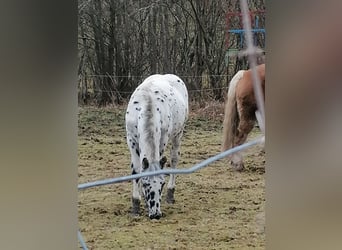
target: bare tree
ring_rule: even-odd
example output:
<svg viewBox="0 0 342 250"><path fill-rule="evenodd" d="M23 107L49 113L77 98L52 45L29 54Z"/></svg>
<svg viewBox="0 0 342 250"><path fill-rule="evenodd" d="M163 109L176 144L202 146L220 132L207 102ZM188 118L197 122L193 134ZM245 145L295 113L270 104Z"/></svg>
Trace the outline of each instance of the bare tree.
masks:
<svg viewBox="0 0 342 250"><path fill-rule="evenodd" d="M204 0L101 0L79 0L79 50L80 100L85 103L90 99L101 106L113 102L119 103L130 95L132 91L146 76L156 73L174 73L184 78L192 98L203 98L203 92L199 91L194 92L190 90L212 89L210 96L216 99L222 99L226 90L222 88L227 85L227 79L221 76L227 72L225 57L227 48L226 39L226 17L227 11L238 10L238 0L231 1L219 0L214 1ZM259 9L264 7L264 0L251 0L250 4L252 9Z"/></svg>

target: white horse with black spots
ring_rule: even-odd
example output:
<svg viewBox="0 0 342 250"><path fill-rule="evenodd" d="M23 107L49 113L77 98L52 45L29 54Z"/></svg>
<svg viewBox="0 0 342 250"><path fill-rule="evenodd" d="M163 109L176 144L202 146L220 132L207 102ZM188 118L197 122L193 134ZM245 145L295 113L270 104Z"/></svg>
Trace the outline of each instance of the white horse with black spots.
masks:
<svg viewBox="0 0 342 250"><path fill-rule="evenodd" d="M159 170L163 168L167 160L163 154L167 145L169 140L171 141L170 164L171 168L175 169L179 159L180 151L180 143L183 132L185 122L188 117L188 94L187 89L184 83L178 76L170 74L162 75L157 74L149 77L142 82L136 89L132 95L128 104L126 115L126 122L127 142L131 155L131 166L133 175L139 173ZM141 194L143 195L148 213L150 219L158 219L162 216L161 207L161 199L163 187L165 183L165 179L164 175L157 175L133 180L132 209L133 215L140 215L140 206ZM169 183L168 181L166 203L174 203L175 179L175 175L170 174Z"/></svg>

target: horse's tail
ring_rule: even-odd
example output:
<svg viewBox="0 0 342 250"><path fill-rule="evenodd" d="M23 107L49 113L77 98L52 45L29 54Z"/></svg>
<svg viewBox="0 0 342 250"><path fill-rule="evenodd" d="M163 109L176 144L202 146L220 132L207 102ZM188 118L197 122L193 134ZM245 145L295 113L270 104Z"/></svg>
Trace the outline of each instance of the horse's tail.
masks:
<svg viewBox="0 0 342 250"><path fill-rule="evenodd" d="M225 112L223 126L223 136L222 151L224 151L230 148L232 148L234 135L236 134L238 118L237 106L236 97L236 87L238 83L243 76L244 72L244 70L239 70L235 75L230 82L227 98L225 106Z"/></svg>

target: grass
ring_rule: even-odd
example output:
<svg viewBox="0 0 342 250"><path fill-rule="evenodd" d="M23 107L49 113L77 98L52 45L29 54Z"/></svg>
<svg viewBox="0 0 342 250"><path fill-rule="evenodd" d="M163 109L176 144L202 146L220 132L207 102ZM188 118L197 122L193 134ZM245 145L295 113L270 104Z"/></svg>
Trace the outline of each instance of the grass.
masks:
<svg viewBox="0 0 342 250"><path fill-rule="evenodd" d="M175 204L169 205L162 201L162 211L165 215L161 220L149 220L145 215L135 219L130 215L131 201L131 183L122 183L87 189L79 192L79 226L89 249L223 249L265 249L265 235L258 228L256 217L265 208L264 163L265 159L264 154L260 153L260 147L255 147L245 152L245 162L247 170L241 173L232 171L226 160L218 161L199 171L189 175L178 175L176 181ZM84 107L79 109L79 183L126 175L130 174L130 157L126 142L124 121L125 107L110 107L104 108ZM211 156L219 153L221 141L222 121L222 105L213 103L212 106L202 107L192 106L190 116L186 126L181 148L181 159L179 163L179 168L188 168ZM254 137L260 132L256 129L251 133L250 138Z"/></svg>

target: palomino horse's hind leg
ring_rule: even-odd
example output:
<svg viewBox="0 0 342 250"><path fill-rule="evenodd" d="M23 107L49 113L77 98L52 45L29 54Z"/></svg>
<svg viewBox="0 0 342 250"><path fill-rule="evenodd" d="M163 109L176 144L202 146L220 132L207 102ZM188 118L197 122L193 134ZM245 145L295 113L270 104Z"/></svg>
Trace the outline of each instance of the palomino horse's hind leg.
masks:
<svg viewBox="0 0 342 250"><path fill-rule="evenodd" d="M140 202L141 198L140 191L140 186L139 179L135 179L133 180L132 181L132 215L135 216L139 216L140 214ZM131 150L132 159L131 168L132 171L132 175L139 173L140 165L139 159L140 159L136 152L133 151L135 150Z"/></svg>
<svg viewBox="0 0 342 250"><path fill-rule="evenodd" d="M242 122L243 123L240 122L238 130L238 134L235 138L235 141L234 146L237 146L243 144L246 140L248 135L253 128L254 126L254 121L252 120L248 120L250 121ZM235 170L236 170L240 171L244 169L243 157L242 157L241 153L237 152L239 153L234 154L232 158L232 164Z"/></svg>
<svg viewBox="0 0 342 250"><path fill-rule="evenodd" d="M175 136L176 137L172 139L171 156L170 154L171 159L170 166L173 169L175 169L178 163L179 159L180 151L179 152L180 145L180 141L182 136L182 132L181 132ZM176 203L175 202L174 196L175 188L175 181L176 177L174 174L170 174L169 183L168 181L167 191L166 202L170 204Z"/></svg>
<svg viewBox="0 0 342 250"><path fill-rule="evenodd" d="M248 135L253 128L254 126L255 121L254 117L251 116L250 113L245 110L243 106L238 104L238 110L240 118L239 124L237 129L237 133L234 138L234 147L243 144L246 140ZM231 159L231 163L235 170L236 170L240 171L244 169L243 157L242 157L241 153L238 152L233 155Z"/></svg>

